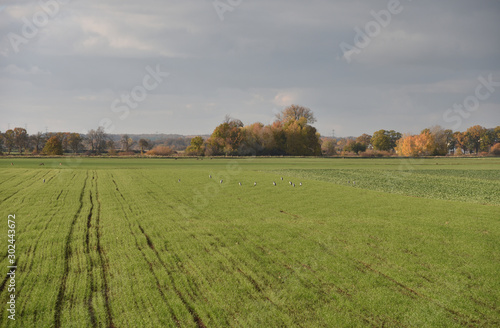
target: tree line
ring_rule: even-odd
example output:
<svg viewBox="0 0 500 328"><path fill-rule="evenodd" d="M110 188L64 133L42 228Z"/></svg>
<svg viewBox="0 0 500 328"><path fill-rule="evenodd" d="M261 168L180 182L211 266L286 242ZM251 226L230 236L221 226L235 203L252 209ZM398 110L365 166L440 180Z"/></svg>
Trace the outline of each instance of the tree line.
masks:
<svg viewBox="0 0 500 328"><path fill-rule="evenodd" d="M85 134L73 133L37 133L29 136L26 129L18 127L0 134L0 152L10 154L15 150L21 154L61 155L65 152L92 154L133 155L137 153L155 156L168 156L185 149L185 154L189 156L331 156L339 155L344 156L356 155L372 157L389 156L403 156L407 157L482 154L500 155L500 126L493 128L486 128L478 125L473 126L462 132L444 129L439 126L427 128L415 135L401 133L394 130L379 130L370 135L365 133L357 137L340 138L330 137L322 137L312 125L317 120L310 108L296 105L291 105L278 114L273 124L265 125L258 122L246 126L239 120L227 116L221 124L217 126L208 138L197 136L191 139L185 138L152 141L145 138L135 140L126 134L119 136L109 136L102 126Z"/></svg>

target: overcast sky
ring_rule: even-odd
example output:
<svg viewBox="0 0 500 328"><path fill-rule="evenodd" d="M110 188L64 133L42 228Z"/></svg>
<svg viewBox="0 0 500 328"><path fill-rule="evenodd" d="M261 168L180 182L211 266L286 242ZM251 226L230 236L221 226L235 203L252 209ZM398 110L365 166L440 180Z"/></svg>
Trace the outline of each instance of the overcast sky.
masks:
<svg viewBox="0 0 500 328"><path fill-rule="evenodd" d="M462 131L475 124L492 127L500 124L500 1L494 0L389 1L323 0L103 0L77 0L0 1L0 131L27 125L29 134L44 130L82 132L104 125L111 133L149 133L210 134L227 114L248 124L256 122L271 123L276 113L292 103L312 108L318 121L314 124L322 135L356 136L382 129L393 129L403 133L414 133L436 124ZM466 101L464 109L447 110ZM358 31L369 34L363 38Z"/></svg>

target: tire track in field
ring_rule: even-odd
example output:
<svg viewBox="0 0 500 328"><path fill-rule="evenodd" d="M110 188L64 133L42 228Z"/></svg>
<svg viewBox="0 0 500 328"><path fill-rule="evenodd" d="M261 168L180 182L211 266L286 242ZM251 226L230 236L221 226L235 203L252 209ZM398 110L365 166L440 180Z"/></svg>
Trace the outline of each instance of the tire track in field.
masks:
<svg viewBox="0 0 500 328"><path fill-rule="evenodd" d="M80 194L79 201L80 205L71 223L70 230L66 238L65 244L64 265L64 270L60 285L59 290L57 297L55 306L54 321L54 328L61 328L61 315L63 304L64 295L66 288L67 277L69 272L69 260L72 255L71 248L71 242L74 229L77 220L80 215L83 205L83 199L89 177L88 176L88 172L87 170L85 181L82 189Z"/></svg>
<svg viewBox="0 0 500 328"><path fill-rule="evenodd" d="M33 265L33 259L40 240L47 230L50 224L53 220L55 216L56 215L51 215L49 220L46 223L44 227L40 232L31 250L31 246L26 255L29 257L30 253L30 251L33 256L29 264L29 266L27 270L30 273ZM56 199L56 201L58 201L63 193L65 190L66 192L63 199L67 196L69 192L66 188L66 190L63 189L59 194ZM74 174L71 178L69 182L70 184L76 176L76 174Z"/></svg>
<svg viewBox="0 0 500 328"><path fill-rule="evenodd" d="M100 263L103 282L103 293L105 302L104 306L107 314L107 328L114 328L114 326L109 297L109 286L107 276L108 278L108 272L107 272L109 264L106 258L103 250L101 246L101 232L100 228L101 208L101 202L99 198L98 185L98 176L96 171L96 178L95 183L97 207L96 225L97 245L97 252L99 256Z"/></svg>
<svg viewBox="0 0 500 328"><path fill-rule="evenodd" d="M91 205L87 219L86 231L85 242L85 251L87 259L88 275L88 286L87 309L89 314L92 327L97 327L97 320L95 312L93 305L93 294L96 289L93 272L94 270L94 264L90 252L90 229L92 225L92 220L94 208L94 204L92 196L92 190L95 180L95 176L92 172L91 187L90 185L89 200Z"/></svg>
<svg viewBox="0 0 500 328"><path fill-rule="evenodd" d="M140 230L143 234L146 239L147 243L150 248L155 254L158 260L163 267L166 271L173 288L175 292L191 315L194 321L197 325L197 327L202 328L206 328L206 327L202 320L192 305L189 304L189 303L181 292L176 285L171 271L165 263L160 256L158 252L155 248L153 243L140 224L138 226Z"/></svg>
<svg viewBox="0 0 500 328"><path fill-rule="evenodd" d="M155 273L153 269L153 265L147 258L145 254L139 244L135 233L132 228L132 224L125 210L124 203L128 206L130 213L133 213L129 203L127 201L124 196L121 192L112 174L111 173L111 178L114 185L115 185L115 189L118 194L123 202L119 202L122 208L122 210L127 221L129 226L129 229L135 241L136 247L141 254L144 260L148 265L149 270L153 277L155 278L157 289L165 304L166 304L172 318L178 327L181 327L179 320L175 314L172 308L169 304L168 300L161 287L160 281Z"/></svg>
<svg viewBox="0 0 500 328"><path fill-rule="evenodd" d="M449 313L455 316L462 326L475 327L479 324L478 320L472 319L465 315L442 304L438 301L419 292L407 286L391 277L380 271L374 268L368 263L358 260L354 260L359 264L360 264L370 271L386 279L402 289L408 293L418 298L424 299L437 306L443 309Z"/></svg>
<svg viewBox="0 0 500 328"><path fill-rule="evenodd" d="M27 181L32 181L30 180L34 179L34 181L26 187L20 187L23 183L16 186L17 188L18 186L18 190L13 193L9 196L8 196L1 201L0 200L0 204L2 204L6 202L6 201L25 189L30 187L37 183L38 178L36 177L40 174L38 173L30 179ZM48 171L44 174L43 173L42 178L45 178L49 173L50 175L50 171ZM42 173L44 172L39 172Z"/></svg>

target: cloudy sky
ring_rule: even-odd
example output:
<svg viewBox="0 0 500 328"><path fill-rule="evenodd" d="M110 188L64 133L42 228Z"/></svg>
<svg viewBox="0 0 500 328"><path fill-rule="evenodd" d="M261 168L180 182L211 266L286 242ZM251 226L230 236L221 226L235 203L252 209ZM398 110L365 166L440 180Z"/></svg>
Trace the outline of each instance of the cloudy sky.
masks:
<svg viewBox="0 0 500 328"><path fill-rule="evenodd" d="M368 1L346 0L133 0L25 0L0 1L0 131L26 124L29 134L47 130L81 132L104 125L109 133L151 133L210 134L227 114L248 124L255 122L270 123L278 111L291 104L307 106L313 110L318 120L315 124L321 135L354 136L382 129L392 129L405 133L416 133L435 124L462 131L475 124L492 127L500 124L500 1L496 0L414 0Z"/></svg>

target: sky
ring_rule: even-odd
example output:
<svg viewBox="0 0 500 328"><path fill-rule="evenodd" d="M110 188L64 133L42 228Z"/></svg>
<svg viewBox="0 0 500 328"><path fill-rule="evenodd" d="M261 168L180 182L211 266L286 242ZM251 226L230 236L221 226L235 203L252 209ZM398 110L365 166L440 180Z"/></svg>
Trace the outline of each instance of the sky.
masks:
<svg viewBox="0 0 500 328"><path fill-rule="evenodd" d="M27 127L28 133L51 131L85 132L103 125L108 133L166 133L190 135L208 134L229 115L247 124L257 122L272 123L277 113L290 104L306 106L313 111L318 121L314 125L323 136L357 136L383 129L407 133L418 133L423 129L436 125L461 131L477 124L488 127L500 126L500 1L496 0L413 0L366 1L348 0L153 0L40 0L1 0L0 5L0 132L15 127Z"/></svg>

